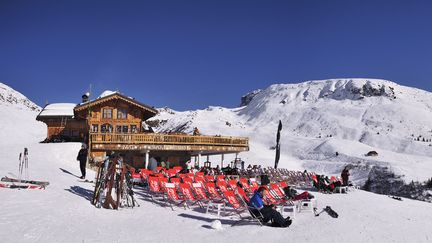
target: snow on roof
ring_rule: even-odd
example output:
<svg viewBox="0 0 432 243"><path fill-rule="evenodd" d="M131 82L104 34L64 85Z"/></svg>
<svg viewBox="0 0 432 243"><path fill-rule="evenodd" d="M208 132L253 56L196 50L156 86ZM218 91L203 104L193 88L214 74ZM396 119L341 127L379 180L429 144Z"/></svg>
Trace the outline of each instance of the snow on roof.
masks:
<svg viewBox="0 0 432 243"><path fill-rule="evenodd" d="M72 103L55 103L47 105L44 109L43 109L39 115L40 116L72 116L74 115L74 111L73 111L76 104Z"/></svg>
<svg viewBox="0 0 432 243"><path fill-rule="evenodd" d="M117 93L117 91L113 91L107 90L101 93L101 95L96 99L102 98L106 96L108 96L112 94Z"/></svg>

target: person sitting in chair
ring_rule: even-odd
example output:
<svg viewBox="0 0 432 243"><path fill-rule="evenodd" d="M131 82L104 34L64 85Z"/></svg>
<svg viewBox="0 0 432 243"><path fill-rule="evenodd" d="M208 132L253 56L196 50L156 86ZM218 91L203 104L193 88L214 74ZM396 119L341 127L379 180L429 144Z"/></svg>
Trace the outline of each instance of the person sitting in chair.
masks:
<svg viewBox="0 0 432 243"><path fill-rule="evenodd" d="M263 198L267 195L268 191L265 187L262 186L257 189L254 194L251 198L250 201L250 206L254 209L251 209L251 213L255 216L262 215L263 219L262 218L263 223L266 223L270 221L272 222L270 226L275 227L288 227L292 222L292 220L288 216L285 220L283 217L279 212L275 210L273 205L265 205L263 201Z"/></svg>
<svg viewBox="0 0 432 243"><path fill-rule="evenodd" d="M289 186L288 186L284 188L283 189L283 190L285 194L288 199L291 199L295 201L300 200L305 200L314 198L314 196L307 191L304 191L304 192L300 194L294 189Z"/></svg>

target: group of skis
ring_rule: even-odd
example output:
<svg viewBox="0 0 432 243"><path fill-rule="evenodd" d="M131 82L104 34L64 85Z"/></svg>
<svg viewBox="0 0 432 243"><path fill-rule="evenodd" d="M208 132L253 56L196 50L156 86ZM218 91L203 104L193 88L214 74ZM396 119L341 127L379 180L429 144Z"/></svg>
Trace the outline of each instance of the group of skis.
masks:
<svg viewBox="0 0 432 243"><path fill-rule="evenodd" d="M134 197L133 188L132 176L127 164L123 162L122 156L111 156L106 158L103 162L97 164L98 168L95 185L95 188L93 196L92 203L95 207L99 208L101 207L109 209L116 209L126 207L132 207L139 206Z"/></svg>
<svg viewBox="0 0 432 243"><path fill-rule="evenodd" d="M19 154L19 166L18 170L19 176L13 176L16 178L6 176L2 178L1 179L0 183L0 187L4 188L17 189L45 189L45 187L49 185L49 182L45 181L39 181L31 180L29 179L28 158L28 149L24 147L24 152ZM24 175L24 180L23 178Z"/></svg>

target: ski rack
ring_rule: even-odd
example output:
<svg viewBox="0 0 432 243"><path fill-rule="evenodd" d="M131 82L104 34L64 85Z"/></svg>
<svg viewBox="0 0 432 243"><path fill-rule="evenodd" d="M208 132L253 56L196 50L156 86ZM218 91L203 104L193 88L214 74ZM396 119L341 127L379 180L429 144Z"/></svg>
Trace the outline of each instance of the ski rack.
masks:
<svg viewBox="0 0 432 243"><path fill-rule="evenodd" d="M98 168L92 202L93 205L98 208L102 207L108 209L119 209L119 207L133 207L136 205L136 201L133 196L131 177L126 175L129 171L129 166L124 163L121 156L117 156L115 157L107 158L102 162L97 163Z"/></svg>

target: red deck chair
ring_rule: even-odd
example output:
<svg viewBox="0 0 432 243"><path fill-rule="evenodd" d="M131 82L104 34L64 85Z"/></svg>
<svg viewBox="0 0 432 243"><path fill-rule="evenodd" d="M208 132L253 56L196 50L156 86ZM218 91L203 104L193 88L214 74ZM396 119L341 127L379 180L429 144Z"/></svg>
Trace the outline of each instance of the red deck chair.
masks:
<svg viewBox="0 0 432 243"><path fill-rule="evenodd" d="M267 202L267 204L280 205L292 205L292 201L283 199L279 199L274 190L269 190L271 189L267 186L263 186L266 187L268 189L269 193L265 194L268 196L264 197L265 202L266 200Z"/></svg>
<svg viewBox="0 0 432 243"><path fill-rule="evenodd" d="M154 202L157 196L160 199L164 199L164 193L160 185L159 181L159 177L150 176L149 179L149 192L151 197Z"/></svg>
<svg viewBox="0 0 432 243"><path fill-rule="evenodd" d="M207 195L203 187L200 183L193 183L192 186L192 188L195 194L197 199L203 202L208 202L210 200Z"/></svg>
<svg viewBox="0 0 432 243"><path fill-rule="evenodd" d="M186 178L188 176L185 174L179 174L178 176L182 179Z"/></svg>
<svg viewBox="0 0 432 243"><path fill-rule="evenodd" d="M177 172L175 173L179 173L183 168L180 166L174 166L173 169Z"/></svg>
<svg viewBox="0 0 432 243"><path fill-rule="evenodd" d="M265 198L263 199L265 200L267 204L272 204L276 206L277 210L279 210L281 214L287 209L289 209L289 213L290 211L292 217L295 218L296 214L299 210L298 204L291 200L281 199L277 199L273 196L276 192L274 190L270 190L269 193L267 193Z"/></svg>
<svg viewBox="0 0 432 243"><path fill-rule="evenodd" d="M338 181L336 177L335 176L331 176L329 180L330 180L331 183L337 182Z"/></svg>
<svg viewBox="0 0 432 243"><path fill-rule="evenodd" d="M217 180L216 185L222 193L229 190L228 187L228 183L227 185L226 181L218 181Z"/></svg>
<svg viewBox="0 0 432 243"><path fill-rule="evenodd" d="M189 184L191 187L193 182L192 178L186 177L182 179L183 181L183 183Z"/></svg>
<svg viewBox="0 0 432 243"><path fill-rule="evenodd" d="M205 187L205 179L202 177L195 177L195 181L193 182L198 183L199 183L203 186L201 187Z"/></svg>
<svg viewBox="0 0 432 243"><path fill-rule="evenodd" d="M174 178L170 178L170 182L174 184L176 187L177 188L179 188L179 186L181 182L180 178L172 177Z"/></svg>
<svg viewBox="0 0 432 243"><path fill-rule="evenodd" d="M284 188L288 186L287 182L285 181L280 181L279 184L281 188Z"/></svg>
<svg viewBox="0 0 432 243"><path fill-rule="evenodd" d="M160 172L161 170L165 170L163 167L159 166L156 167L157 172Z"/></svg>
<svg viewBox="0 0 432 243"><path fill-rule="evenodd" d="M238 187L237 186L236 192L237 192L239 196L241 196L244 201L248 203L249 203L250 198L249 197L243 189L244 188Z"/></svg>
<svg viewBox="0 0 432 243"><path fill-rule="evenodd" d="M216 178L216 182L221 181L225 181L225 175L217 175Z"/></svg>
<svg viewBox="0 0 432 243"><path fill-rule="evenodd" d="M259 223L262 227L262 215L258 217L253 217L250 211L249 207L243 200L238 198L233 191L224 191L223 193L228 203L228 205L232 207L235 212L236 213L237 213L240 218L240 220L236 222L231 226L233 226L243 221L250 220ZM248 216L243 216L246 212Z"/></svg>
<svg viewBox="0 0 432 243"><path fill-rule="evenodd" d="M186 206L189 207L189 206L187 203L190 203L190 205L198 204L201 208L203 208L202 204L200 201L196 199L193 193L189 184L184 183L180 183L180 189L182 193L183 197L184 200L186 201Z"/></svg>
<svg viewBox="0 0 432 243"><path fill-rule="evenodd" d="M168 183L168 178L164 177L158 177L158 179L159 183L162 188L163 191L164 188L164 184L167 183Z"/></svg>
<svg viewBox="0 0 432 243"><path fill-rule="evenodd" d="M177 193L175 185L172 183L165 183L164 186L165 190L167 193L167 198L166 202L170 204L171 209L174 210L173 205L173 204L177 206L182 205L186 210L186 199L185 201L182 197L181 199Z"/></svg>
<svg viewBox="0 0 432 243"><path fill-rule="evenodd" d="M207 214L210 210L214 210L217 209L217 215L220 216L220 213L223 206L224 212L225 210L225 201L221 199L213 199L213 200L208 197L205 191L203 186L199 183L193 183L193 185L192 187L195 193L197 199L202 203L207 203L207 207L206 212Z"/></svg>
<svg viewBox="0 0 432 243"><path fill-rule="evenodd" d="M200 177L204 178L205 175L204 172L196 172L195 175L195 177Z"/></svg>
<svg viewBox="0 0 432 243"><path fill-rule="evenodd" d="M214 176L212 175L206 175L205 178L207 182L214 182Z"/></svg>
<svg viewBox="0 0 432 243"><path fill-rule="evenodd" d="M247 178L246 178L243 177L239 179L239 181L242 186L242 187L244 190L245 191L249 193L253 193L253 191L252 191Z"/></svg>
<svg viewBox="0 0 432 243"><path fill-rule="evenodd" d="M238 187L237 182L237 180L233 179L231 180L230 181L229 179L228 184L233 191L236 191Z"/></svg>
<svg viewBox="0 0 432 243"><path fill-rule="evenodd" d="M211 182L207 182L206 185L207 190L209 195L209 198L212 200L221 200L222 198L222 197L218 192L216 188L216 187L215 183Z"/></svg>
<svg viewBox="0 0 432 243"><path fill-rule="evenodd" d="M168 169L170 170L167 170L167 173L168 177L172 177L176 176L177 173L176 170L172 169Z"/></svg>
<svg viewBox="0 0 432 243"><path fill-rule="evenodd" d="M274 194L272 195L276 198L274 199L281 200L286 200L286 196L285 194L278 184L274 183L271 183L270 186L270 192Z"/></svg>

